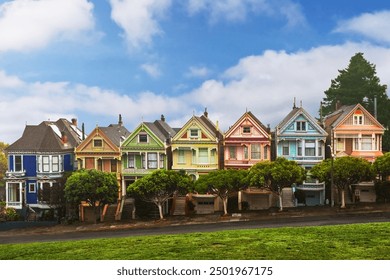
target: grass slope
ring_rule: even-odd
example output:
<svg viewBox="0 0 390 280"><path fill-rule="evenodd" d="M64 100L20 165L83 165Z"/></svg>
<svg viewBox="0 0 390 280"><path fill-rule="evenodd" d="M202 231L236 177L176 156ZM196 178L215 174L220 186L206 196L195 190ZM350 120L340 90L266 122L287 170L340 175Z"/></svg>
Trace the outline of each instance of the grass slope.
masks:
<svg viewBox="0 0 390 280"><path fill-rule="evenodd" d="M86 240L80 241L0 245L0 260L13 260L17 259L30 260L126 260L134 259L141 260L172 260L176 259L187 260L247 259L256 260L367 260L390 260L390 223L372 223L370 224L361 224L313 227L260 229L254 230L241 230L221 231L209 233L196 233L176 235L163 235L136 237Z"/></svg>

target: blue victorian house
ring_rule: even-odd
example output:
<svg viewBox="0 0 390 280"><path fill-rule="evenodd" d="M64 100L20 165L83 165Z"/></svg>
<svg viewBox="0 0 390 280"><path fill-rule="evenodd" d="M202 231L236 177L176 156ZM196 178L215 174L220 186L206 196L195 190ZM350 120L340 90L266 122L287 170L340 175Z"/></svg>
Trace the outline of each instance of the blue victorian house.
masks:
<svg viewBox="0 0 390 280"><path fill-rule="evenodd" d="M321 162L325 159L325 146L327 133L311 115L301 107L296 107L294 103L293 110L276 126L275 133L275 140L276 156L285 158L295 161L307 171L307 177L302 185L293 186L290 190L287 188L283 190L283 202L285 206L308 205L323 205L325 202L325 184L310 178L310 169L315 165Z"/></svg>
<svg viewBox="0 0 390 280"><path fill-rule="evenodd" d="M45 121L37 125L27 125L21 137L7 148L6 152L8 159L8 170L5 177L6 183L6 206L12 208L25 210L27 205L33 211L40 215L47 209L55 208L56 200L61 199L60 195L63 188L63 177L65 172L75 170L74 148L84 139L83 133L77 126L77 120L73 118L71 122L65 119L60 119L54 122L52 121Z"/></svg>

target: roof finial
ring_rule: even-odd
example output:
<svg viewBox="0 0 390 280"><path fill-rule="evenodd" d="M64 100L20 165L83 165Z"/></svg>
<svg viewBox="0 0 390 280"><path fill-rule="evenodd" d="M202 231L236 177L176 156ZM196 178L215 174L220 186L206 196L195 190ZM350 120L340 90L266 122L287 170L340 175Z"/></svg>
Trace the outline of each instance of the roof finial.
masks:
<svg viewBox="0 0 390 280"><path fill-rule="evenodd" d="M300 100L300 108L302 108L302 100Z"/></svg>
<svg viewBox="0 0 390 280"><path fill-rule="evenodd" d="M208 117L207 107L205 107L204 116L207 117Z"/></svg>
<svg viewBox="0 0 390 280"><path fill-rule="evenodd" d="M293 109L297 108L296 107L296 97L294 97L293 102Z"/></svg>
<svg viewBox="0 0 390 280"><path fill-rule="evenodd" d="M122 116L120 113L119 116L118 125L121 126L123 125Z"/></svg>

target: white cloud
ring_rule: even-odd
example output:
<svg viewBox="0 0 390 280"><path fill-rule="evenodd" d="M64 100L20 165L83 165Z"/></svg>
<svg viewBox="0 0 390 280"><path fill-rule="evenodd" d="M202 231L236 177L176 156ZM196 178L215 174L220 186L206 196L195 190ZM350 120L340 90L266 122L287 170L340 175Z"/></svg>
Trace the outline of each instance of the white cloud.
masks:
<svg viewBox="0 0 390 280"><path fill-rule="evenodd" d="M145 63L140 66L143 71L144 71L150 76L154 78L156 78L160 77L162 73L161 72L158 65L157 64L153 64Z"/></svg>
<svg viewBox="0 0 390 280"><path fill-rule="evenodd" d="M154 36L163 34L159 25L158 20L163 18L168 9L171 5L172 0L144 0L140 1L124 0L109 0L112 8L111 17L115 23L123 29L125 38L130 49L138 49L145 45L150 45Z"/></svg>
<svg viewBox="0 0 390 280"><path fill-rule="evenodd" d="M210 0L188 0L187 9L190 15L194 15L203 12L208 13L210 22L215 23L220 21L237 22L244 21L249 14L264 15L271 17L283 17L287 22L287 26L293 27L293 26L305 24L306 21L300 6L297 4L289 0Z"/></svg>
<svg viewBox="0 0 390 280"><path fill-rule="evenodd" d="M219 75L222 79L210 79L203 82L201 86L183 94L172 96L145 91L131 96L126 94L95 87L65 82L40 82L30 83L0 71L0 86L1 90L0 109L0 119L5 120L0 127L0 141L11 143L21 136L25 123L37 124L44 120L50 119L78 117L79 123L84 122L89 133L97 123L103 126L117 121L118 114L122 114L127 128L132 131L141 120L152 121L159 118L161 114L165 115L169 124L174 127L181 127L194 113L198 115L207 107L211 120L218 121L221 129L225 130L234 123L247 109L253 112L265 125L270 124L272 128L283 119L292 107L294 96L298 105L302 99L304 109L317 118L319 105L324 95L324 91L329 88L331 80L338 76L338 70L346 68L351 57L358 52L363 52L366 59L376 65L377 74L383 84L390 84L390 49L366 44L347 43L342 45L317 47L309 50L292 53L269 50L259 55L245 57Z"/></svg>
<svg viewBox="0 0 390 280"><path fill-rule="evenodd" d="M190 77L200 78L204 78L210 75L211 74L211 70L206 67L200 67L190 66L188 72L184 75L187 77L192 78Z"/></svg>
<svg viewBox="0 0 390 280"><path fill-rule="evenodd" d="M67 82L41 82L29 83L0 71L0 87L2 92L0 102L0 119L5 120L0 127L0 141L11 143L18 139L22 134L25 124L35 125L45 120L55 120L60 117L69 119L75 117L79 119L79 123L84 122L88 133L98 124L104 126L117 121L117 115L122 114L126 126L131 130L143 119L149 121L157 120L163 113L168 119L174 115L180 115L183 109L185 113L191 110L184 100L146 91L131 97L127 95L97 87L92 87L81 84L74 84Z"/></svg>
<svg viewBox="0 0 390 280"><path fill-rule="evenodd" d="M57 39L66 40L80 39L80 33L93 29L94 25L94 20L92 12L94 5L86 0L42 0L38 1L34 0L16 0L11 2L6 2L0 5L0 35L1 41L0 48L0 52L8 51L12 50L17 51L27 51L42 48L49 44L52 41Z"/></svg>
<svg viewBox="0 0 390 280"><path fill-rule="evenodd" d="M352 33L359 34L379 42L383 42L390 43L390 35L389 31L390 27L390 10L383 11L372 13L365 13L351 19L339 22L335 32L348 33Z"/></svg>
<svg viewBox="0 0 390 280"><path fill-rule="evenodd" d="M320 102L324 96L324 91L329 88L331 80L337 77L339 69L346 68L351 57L358 52L363 52L366 59L376 65L377 74L381 79L381 84L390 84L390 49L378 47L367 44L359 44L348 43L337 46L324 46L305 51L293 53L269 50L260 55L246 57L240 60L238 64L228 69L224 72L222 80L207 80L198 88L192 91L187 99L201 108L207 107L210 115L214 120L219 119L221 128L226 129L236 121L247 109L251 111L265 124L271 124L272 128L281 121L292 108L294 96L296 97L298 106L301 100L304 108L315 117L318 117L318 113Z"/></svg>

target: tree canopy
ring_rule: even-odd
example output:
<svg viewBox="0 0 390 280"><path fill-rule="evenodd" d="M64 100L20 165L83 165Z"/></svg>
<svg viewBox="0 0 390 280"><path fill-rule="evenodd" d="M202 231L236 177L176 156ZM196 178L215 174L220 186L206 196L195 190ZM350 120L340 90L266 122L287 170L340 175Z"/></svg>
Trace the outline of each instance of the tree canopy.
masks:
<svg viewBox="0 0 390 280"><path fill-rule="evenodd" d="M280 210L283 211L282 198L282 194L283 188L290 187L295 183L302 183L305 178L306 174L305 170L294 161L288 160L282 157L278 157L275 161L271 162L260 162L251 167L249 171L249 181L252 186L256 186L260 188L265 188L275 193L279 196L279 202Z"/></svg>
<svg viewBox="0 0 390 280"><path fill-rule="evenodd" d="M333 176L334 184L341 192L342 196L341 207L345 207L345 192L351 184L356 184L362 181L368 181L374 179L374 174L372 166L368 161L364 159L346 156L334 159L333 170ZM311 170L311 175L321 181L329 180L332 170L331 160L326 160L314 166Z"/></svg>
<svg viewBox="0 0 390 280"><path fill-rule="evenodd" d="M187 175L185 173L171 170L164 170L160 169L162 170L157 170L137 180L133 183L128 186L127 190L129 194L139 198L144 201L153 203L159 208L160 219L164 219L163 210L163 204L170 199L176 194L179 193L185 194L191 190L193 185L191 178Z"/></svg>
<svg viewBox="0 0 390 280"><path fill-rule="evenodd" d="M5 154L4 151L5 148L8 147L8 144L1 142L0 143L0 187L4 185L3 178L4 180L5 173L8 169L8 162Z"/></svg>
<svg viewBox="0 0 390 280"><path fill-rule="evenodd" d="M64 195L68 202L79 204L81 201L85 201L94 207L95 217L97 214L97 209L102 205L116 202L118 195L118 184L115 173L111 173L95 170L88 170L82 169L73 173L67 180L65 186L65 191Z"/></svg>
<svg viewBox="0 0 390 280"><path fill-rule="evenodd" d="M223 203L224 215L228 214L227 208L227 204L229 196L234 193L243 188L247 187L247 171L245 170L227 169L229 170L218 170L214 171L202 176L196 181L195 188L199 193L209 193L214 194L221 198Z"/></svg>
<svg viewBox="0 0 390 280"><path fill-rule="evenodd" d="M381 178L384 182L389 175L390 177L390 152L388 152L383 155L377 158L374 163L373 165L376 172Z"/></svg>
<svg viewBox="0 0 390 280"><path fill-rule="evenodd" d="M376 66L365 59L362 53L356 53L350 60L347 68L342 70L338 70L339 74L335 79L331 80L331 87L325 91L325 96L322 108L323 114L326 115L334 111L336 107L336 103L339 102L343 105L353 105L359 103L363 105L372 115L374 115L375 97L377 101L377 119L384 127L388 129L390 126L390 99L386 93L387 87L388 86L380 84L380 80L376 74ZM389 152L390 146L390 138L389 131L387 130L383 140L383 149Z"/></svg>

